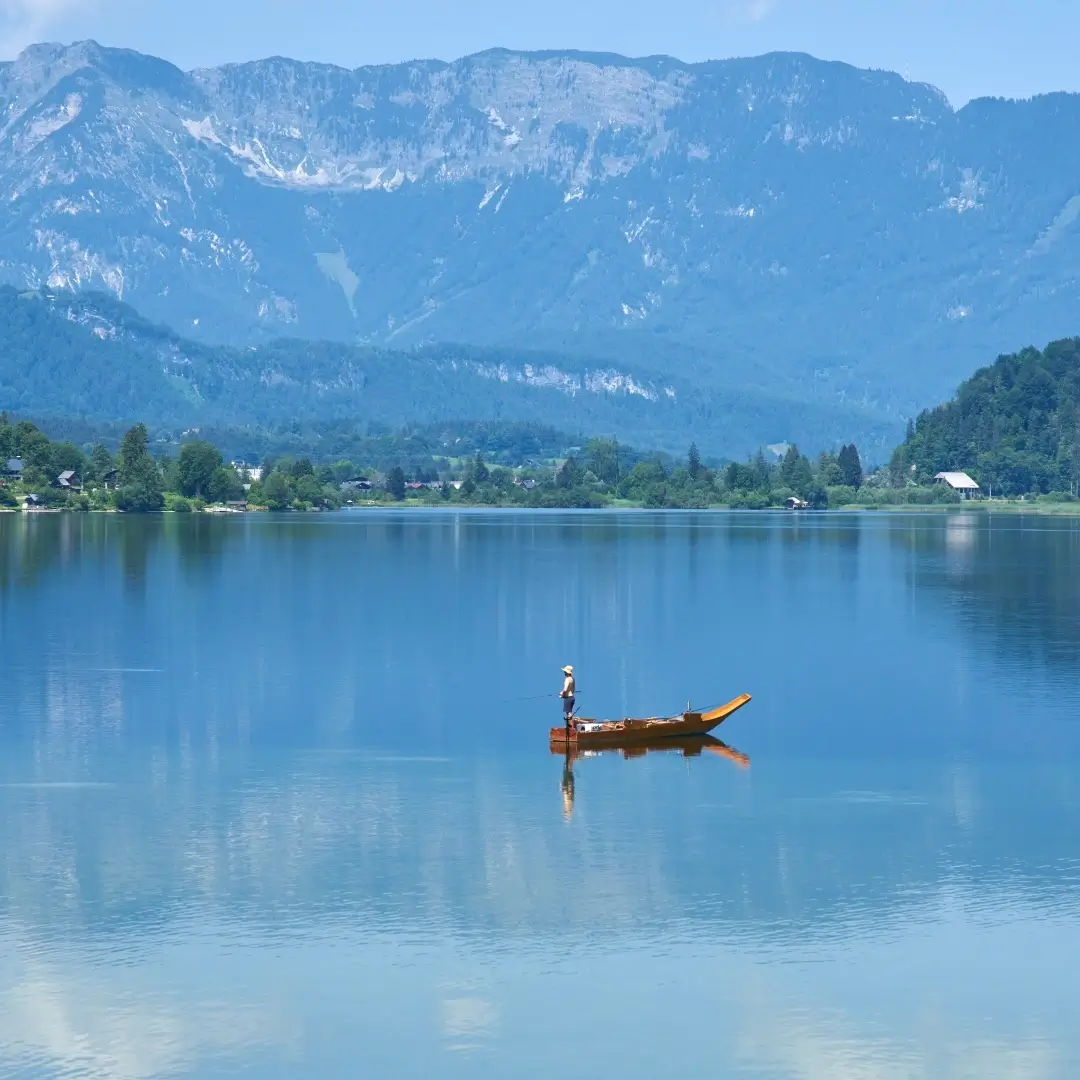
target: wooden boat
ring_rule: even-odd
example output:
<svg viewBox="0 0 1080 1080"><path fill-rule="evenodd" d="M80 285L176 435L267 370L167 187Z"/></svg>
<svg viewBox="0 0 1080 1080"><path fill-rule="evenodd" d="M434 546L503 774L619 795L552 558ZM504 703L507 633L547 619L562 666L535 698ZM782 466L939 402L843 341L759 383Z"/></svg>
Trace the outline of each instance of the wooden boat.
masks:
<svg viewBox="0 0 1080 1080"><path fill-rule="evenodd" d="M573 719L568 731L566 726L553 727L550 731L551 747L572 745L580 748L611 747L634 742L651 742L655 740L705 734L722 723L751 700L751 695L743 694L724 705L707 711L687 711L680 715L663 718L626 719L615 721L600 721L577 717Z"/></svg>

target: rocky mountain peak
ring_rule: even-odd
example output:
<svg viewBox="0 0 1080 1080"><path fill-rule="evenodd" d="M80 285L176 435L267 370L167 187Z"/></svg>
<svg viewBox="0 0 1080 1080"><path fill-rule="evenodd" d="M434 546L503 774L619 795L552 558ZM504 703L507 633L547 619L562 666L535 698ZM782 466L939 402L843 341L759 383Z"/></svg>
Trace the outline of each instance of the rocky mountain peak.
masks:
<svg viewBox="0 0 1080 1080"><path fill-rule="evenodd" d="M1080 152L1074 139L1080 98L1065 94L1029 102L975 102L956 113L939 91L895 75L789 53L695 65L664 57L494 50L465 58L346 69L279 58L185 73L160 59L86 43L34 46L0 69L0 197L8 217L0 241L0 284L107 290L195 339L243 342L294 334L403 346L434 341L537 346L607 360L632 358L662 379L685 372L737 393L877 411L891 424L942 396L975 365L999 350L1074 332Z"/></svg>

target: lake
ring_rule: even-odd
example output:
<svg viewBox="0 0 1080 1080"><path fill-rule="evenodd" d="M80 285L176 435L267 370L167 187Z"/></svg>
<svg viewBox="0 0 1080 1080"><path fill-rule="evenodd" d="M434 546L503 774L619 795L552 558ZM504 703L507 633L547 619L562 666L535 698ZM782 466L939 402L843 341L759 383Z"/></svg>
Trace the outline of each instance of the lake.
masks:
<svg viewBox="0 0 1080 1080"><path fill-rule="evenodd" d="M279 1077L696 1077L1037 1080L1080 1076L1080 552L1080 520L977 514L355 512L317 516L0 515L0 1075L20 1078ZM576 665L581 712L601 716L667 714L752 692L754 701L715 732L732 751L560 758L548 748L564 663Z"/></svg>

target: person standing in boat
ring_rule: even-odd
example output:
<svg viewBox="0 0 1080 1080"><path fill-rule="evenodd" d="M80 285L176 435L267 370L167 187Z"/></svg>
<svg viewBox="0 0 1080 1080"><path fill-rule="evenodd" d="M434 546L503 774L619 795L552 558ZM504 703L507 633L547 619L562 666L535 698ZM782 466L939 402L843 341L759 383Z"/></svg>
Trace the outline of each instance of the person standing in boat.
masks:
<svg viewBox="0 0 1080 1080"><path fill-rule="evenodd" d="M573 667L569 665L562 668L564 679L563 687L559 695L563 702L564 721L568 731L575 708L576 686Z"/></svg>

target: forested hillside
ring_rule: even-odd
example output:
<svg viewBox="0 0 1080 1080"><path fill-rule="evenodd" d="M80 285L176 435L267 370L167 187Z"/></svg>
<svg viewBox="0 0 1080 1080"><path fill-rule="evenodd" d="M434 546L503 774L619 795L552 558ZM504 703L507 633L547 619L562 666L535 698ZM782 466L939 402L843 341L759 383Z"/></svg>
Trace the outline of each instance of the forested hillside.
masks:
<svg viewBox="0 0 1080 1080"><path fill-rule="evenodd" d="M592 362L555 353L508 348L435 344L400 350L286 338L248 347L214 346L194 342L146 320L130 307L104 294L41 291L21 293L5 286L0 289L0 410L44 420L127 425L143 419L156 431L209 427L249 430L257 437L286 428L309 444L329 427L391 430L436 422L529 422L572 432L612 435L623 441L681 454L695 439L706 455L745 457L763 443L789 441L817 449L847 441L851 430L862 432L865 445L884 457L891 427L855 405L841 413L794 398L764 400L751 383L738 392L704 392L682 377L663 378L632 365Z"/></svg>
<svg viewBox="0 0 1080 1080"><path fill-rule="evenodd" d="M1076 493L1080 479L1080 337L1052 342L1042 351L1031 347L1015 354L1002 356L962 384L953 400L921 414L891 461L893 475L925 480L940 470L966 470L984 489L1005 495L1058 492Z"/></svg>

